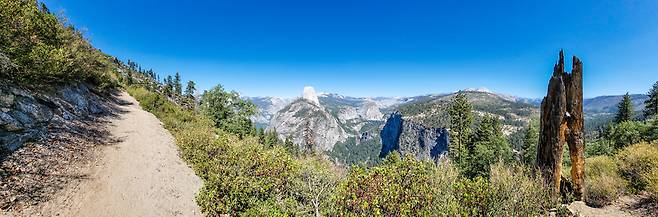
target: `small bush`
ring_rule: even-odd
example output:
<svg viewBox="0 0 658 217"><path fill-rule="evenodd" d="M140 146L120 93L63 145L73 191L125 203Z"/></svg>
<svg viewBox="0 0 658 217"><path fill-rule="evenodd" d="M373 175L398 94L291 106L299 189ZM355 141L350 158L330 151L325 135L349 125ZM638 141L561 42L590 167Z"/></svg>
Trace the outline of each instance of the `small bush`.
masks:
<svg viewBox="0 0 658 217"><path fill-rule="evenodd" d="M654 145L646 143L641 143L624 148L616 156L620 173L623 177L629 181L629 190L632 192L637 192L642 191L652 184L655 176L652 176L658 166L658 148L654 143Z"/></svg>
<svg viewBox="0 0 658 217"><path fill-rule="evenodd" d="M487 213L493 216L538 216L544 214L553 204L550 199L548 192L544 189L542 180L540 174L533 173L531 170L522 166L513 166L505 165L501 163L497 163L491 167L491 174L489 187L491 205L489 207L490 211Z"/></svg>
<svg viewBox="0 0 658 217"><path fill-rule="evenodd" d="M613 159L607 156L598 156L596 157L586 159L586 170L585 168L586 176L586 191L587 193L585 197L587 204L594 207L602 207L610 204L620 196L625 186L625 181L619 175L617 166Z"/></svg>

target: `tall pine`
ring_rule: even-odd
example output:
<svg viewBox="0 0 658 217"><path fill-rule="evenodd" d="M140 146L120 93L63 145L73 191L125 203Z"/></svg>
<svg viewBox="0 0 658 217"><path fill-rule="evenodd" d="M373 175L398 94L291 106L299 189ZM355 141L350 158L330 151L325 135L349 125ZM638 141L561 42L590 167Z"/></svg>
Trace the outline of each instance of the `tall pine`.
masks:
<svg viewBox="0 0 658 217"><path fill-rule="evenodd" d="M538 127L534 125L532 121L527 128L523 139L523 143L521 155L521 160L524 164L529 165L534 165L536 161L537 153L537 149L539 138L539 132Z"/></svg>
<svg viewBox="0 0 658 217"><path fill-rule="evenodd" d="M629 94L627 92L618 106L618 110L617 114L615 118L615 123L621 123L623 122L632 120L633 116L633 107L631 99Z"/></svg>
<svg viewBox="0 0 658 217"><path fill-rule="evenodd" d="M173 83L173 87L175 94L180 95L182 95L182 87L181 78L179 72L176 72Z"/></svg>
<svg viewBox="0 0 658 217"><path fill-rule="evenodd" d="M649 98L644 102L645 104L644 115L646 118L650 118L658 114L658 81L657 81L647 95L648 95Z"/></svg>
<svg viewBox="0 0 658 217"><path fill-rule="evenodd" d="M191 99L194 98L194 94L196 91L195 82L190 80L187 84L186 86L185 95L186 97Z"/></svg>
<svg viewBox="0 0 658 217"><path fill-rule="evenodd" d="M451 156L455 162L459 163L463 160L461 156L465 154L465 148L471 134L471 127L474 118L472 110L472 106L468 101L466 94L463 92L459 92L454 97L448 109L448 113L450 117L450 131L452 140L450 150Z"/></svg>

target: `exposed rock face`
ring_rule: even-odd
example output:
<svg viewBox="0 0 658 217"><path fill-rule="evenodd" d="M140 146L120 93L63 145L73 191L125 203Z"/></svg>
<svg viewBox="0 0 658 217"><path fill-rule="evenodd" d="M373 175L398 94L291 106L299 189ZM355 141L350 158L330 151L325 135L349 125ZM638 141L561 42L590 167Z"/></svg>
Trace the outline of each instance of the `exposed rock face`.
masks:
<svg viewBox="0 0 658 217"><path fill-rule="evenodd" d="M275 97L252 97L248 98L245 98L251 101L257 106L259 110L257 115L251 118L255 123L260 124L264 126L268 125L272 117L279 111L292 102L292 99L286 99Z"/></svg>
<svg viewBox="0 0 658 217"><path fill-rule="evenodd" d="M582 74L582 63L577 57L573 56L573 69L571 73L564 72L564 55L561 50L558 63L555 65L553 74L549 82L548 92L541 104L540 135L537 159L538 166L541 170L546 185L550 187L553 191L553 196L557 196L560 190L562 158L563 147L565 143L569 146L570 157L572 164L571 174L573 183L574 195L577 200L582 200L584 192L584 133Z"/></svg>
<svg viewBox="0 0 658 217"><path fill-rule="evenodd" d="M392 114L388 119L380 134L382 141L382 149L380 153L380 157L384 157L393 151L397 151L404 155L409 154L414 156L418 159L432 160L436 161L442 157L448 150L449 142L449 135L447 130L443 128L427 128L420 124L409 121L405 121L400 113L397 112Z"/></svg>
<svg viewBox="0 0 658 217"><path fill-rule="evenodd" d="M47 132L49 125L62 125L64 122L80 118L88 114L99 114L108 111L108 108L104 105L102 97L94 93L85 85L70 86L61 88L45 93L37 92L19 88L15 86L0 83L0 149L11 152L15 151L28 141L37 139L43 136Z"/></svg>
<svg viewBox="0 0 658 217"><path fill-rule="evenodd" d="M318 150L323 151L330 151L337 142L344 142L348 137L348 135L343 127L339 124L338 120L325 110L323 107L305 99L298 99L277 113L271 120L268 130L275 129L283 140L288 136L292 136L294 144L305 144L304 137L304 131L306 122L308 121L316 143Z"/></svg>
<svg viewBox="0 0 658 217"><path fill-rule="evenodd" d="M314 88L310 86L305 86L303 92L303 99L307 100L312 103L316 105L320 105L319 100Z"/></svg>
<svg viewBox="0 0 658 217"><path fill-rule="evenodd" d="M346 106L342 108L341 107L338 113L338 117L341 122L346 123L351 120L358 119L359 117L358 113L356 108Z"/></svg>
<svg viewBox="0 0 658 217"><path fill-rule="evenodd" d="M359 114L359 117L365 120L383 120L384 116L382 112L381 113L381 108L384 108L384 106L380 105L376 102L370 100L366 100L363 104L358 110Z"/></svg>

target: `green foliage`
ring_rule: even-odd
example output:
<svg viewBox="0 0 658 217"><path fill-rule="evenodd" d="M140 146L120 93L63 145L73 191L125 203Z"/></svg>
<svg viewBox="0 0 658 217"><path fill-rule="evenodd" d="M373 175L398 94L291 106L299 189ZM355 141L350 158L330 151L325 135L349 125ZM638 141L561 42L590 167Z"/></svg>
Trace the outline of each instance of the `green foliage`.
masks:
<svg viewBox="0 0 658 217"><path fill-rule="evenodd" d="M657 144L639 143L625 148L616 154L617 161L620 173L623 177L629 181L629 190L632 192L636 192L646 190L648 186L655 184L654 176L658 167L658 149Z"/></svg>
<svg viewBox="0 0 658 217"><path fill-rule="evenodd" d="M439 214L449 216L457 210L457 202L453 196L447 183L451 183L457 179L456 171L452 170L439 175L437 168L429 162L418 161L409 156L402 158L396 152L387 156L382 165L367 170L361 167L354 167L345 180L340 183L336 197L336 209L337 215L359 216L426 216Z"/></svg>
<svg viewBox="0 0 658 217"><path fill-rule="evenodd" d="M233 133L244 136L250 133L253 127L250 117L256 114L257 110L256 106L249 101L241 99L236 92L226 92L221 85L219 85L206 92L202 95L200 108L202 113L213 120L215 123L217 128Z"/></svg>
<svg viewBox="0 0 658 217"><path fill-rule="evenodd" d="M501 130L501 126L499 120L491 116L485 116L474 133L471 140L467 147L468 151L468 154L461 167L465 176L472 178L479 176L488 177L490 166L491 165L499 161L504 161L509 162L512 158L511 148Z"/></svg>
<svg viewBox="0 0 658 217"><path fill-rule="evenodd" d="M334 203L332 202L332 198L336 190L335 189L339 179L337 173L333 170L331 162L315 157L300 159L301 168L294 191L298 193L301 198L301 203L305 205L300 211L303 215L313 214L315 216L323 216L328 215L333 211Z"/></svg>
<svg viewBox="0 0 658 217"><path fill-rule="evenodd" d="M474 118L472 111L472 107L464 92L460 92L454 96L453 100L449 106L448 111L450 119L450 124L451 142L450 153L453 160L459 164L461 164L466 151L465 150L467 143L471 133L471 128Z"/></svg>
<svg viewBox="0 0 658 217"><path fill-rule="evenodd" d="M539 216L545 213L553 204L548 193L543 186L543 181L539 173L535 173L527 167L514 165L510 166L499 162L491 166L491 174L489 180L489 196L491 203L488 207L490 210L486 212L490 216Z"/></svg>
<svg viewBox="0 0 658 217"><path fill-rule="evenodd" d="M611 155L613 154L615 150L613 146L611 144L610 140L601 139L591 142L587 143L585 147L585 156L587 157L591 157L603 155Z"/></svg>
<svg viewBox="0 0 658 217"><path fill-rule="evenodd" d="M173 87L174 93L178 95L182 95L182 86L180 74L179 72L176 72L173 83Z"/></svg>
<svg viewBox="0 0 658 217"><path fill-rule="evenodd" d="M359 144L357 144L357 138L350 138L344 142L338 142L333 148L329 154L332 158L337 160L339 164L340 163L346 165L358 165L368 167L376 165L380 163L381 159L379 156L382 146L380 139L371 139L363 141Z"/></svg>
<svg viewBox="0 0 658 217"><path fill-rule="evenodd" d="M585 176L585 186L587 194L585 196L586 203L591 206L596 207L601 207L609 205L621 195L626 184L625 180L618 174L619 171L616 164L612 158L608 156L598 156L596 157L586 159L585 168L586 175Z"/></svg>
<svg viewBox="0 0 658 217"><path fill-rule="evenodd" d="M185 97L192 99L194 99L194 95L196 91L196 86L195 82L190 80L187 84L186 87L185 93Z"/></svg>
<svg viewBox="0 0 658 217"><path fill-rule="evenodd" d="M538 127L531 122L526 129L523 140L523 145L521 149L521 162L529 166L534 166L536 162L537 153L537 149L539 138L539 132Z"/></svg>
<svg viewBox="0 0 658 217"><path fill-rule="evenodd" d="M648 121L647 126L644 133L644 137L646 141L654 141L658 140L658 116Z"/></svg>
<svg viewBox="0 0 658 217"><path fill-rule="evenodd" d="M262 206L263 203L270 203L274 201L277 207L287 207L273 200L277 198L283 198L292 197L291 192L294 186L295 176L300 168L289 155L281 148L266 149L254 140L244 140L227 133L221 133L219 138L211 145L205 149L205 153L215 153L207 159L207 167L203 171L208 173L204 180L204 185L199 194L197 199L204 212L217 216L221 214L227 214L236 215L252 208Z"/></svg>
<svg viewBox="0 0 658 217"><path fill-rule="evenodd" d="M0 0L0 38L0 53L6 54L17 69L13 71L2 71L2 78L7 78L22 85L34 85L63 84L75 82L89 82L98 86L102 89L111 88L117 86L115 76L112 72L110 57L91 46L89 42L84 39L81 33L72 26L68 25L64 19L60 20L43 5L38 6L35 1L27 0Z"/></svg>
<svg viewBox="0 0 658 217"><path fill-rule="evenodd" d="M284 148L293 156L299 157L301 153L298 145L294 143L292 136L289 135L285 140L284 143Z"/></svg>
<svg viewBox="0 0 658 217"><path fill-rule="evenodd" d="M644 132L646 131L646 127L643 123L634 121L627 121L614 125L610 125L604 132L604 138L610 141L614 148L617 149L623 148L629 145L641 142L643 139Z"/></svg>
<svg viewBox="0 0 658 217"><path fill-rule="evenodd" d="M643 103L645 104L644 115L647 118L656 116L658 113L658 80L652 87L652 89L646 94L650 97Z"/></svg>
<svg viewBox="0 0 658 217"><path fill-rule="evenodd" d="M627 92L618 106L618 111L615 117L615 123L620 123L624 122L631 121L633 117L633 105L629 94Z"/></svg>

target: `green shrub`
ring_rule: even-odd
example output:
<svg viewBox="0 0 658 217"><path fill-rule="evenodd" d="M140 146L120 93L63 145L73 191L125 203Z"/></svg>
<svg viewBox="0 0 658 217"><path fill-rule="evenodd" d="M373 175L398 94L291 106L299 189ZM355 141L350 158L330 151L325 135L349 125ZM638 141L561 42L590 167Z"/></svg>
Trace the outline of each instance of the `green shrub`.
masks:
<svg viewBox="0 0 658 217"><path fill-rule="evenodd" d="M339 184L336 196L336 215L343 216L421 216L438 215L453 216L456 212L458 207L450 187L447 183L454 181L457 175L456 170L452 169L439 172L437 167L428 162L418 161L409 156L402 158L395 152L387 156L382 165L371 168L367 170L361 167L353 167L346 178Z"/></svg>
<svg viewBox="0 0 658 217"><path fill-rule="evenodd" d="M28 85L61 84L76 82L90 82L99 86L103 89L116 87L116 77L112 76L111 69L112 63L109 57L93 47L75 28L66 23L64 19L59 19L46 8L44 4L39 5L33 0L0 0L0 38L0 52L6 55L17 69L8 71L6 70L0 71L2 78L8 78L17 83Z"/></svg>
<svg viewBox="0 0 658 217"><path fill-rule="evenodd" d="M620 173L623 177L629 181L629 190L632 192L636 192L645 190L655 180L653 175L655 169L658 168L658 147L654 144L640 143L625 148L619 152L616 156Z"/></svg>
<svg viewBox="0 0 658 217"><path fill-rule="evenodd" d="M624 180L619 175L617 166L613 159L607 156L598 156L586 159L585 177L586 191L585 199L588 205L595 207L602 207L610 204L620 196L626 184Z"/></svg>
<svg viewBox="0 0 658 217"><path fill-rule="evenodd" d="M548 192L544 189L542 180L540 174L533 173L531 169L521 166L509 166L502 163L496 163L491 168L491 175L489 181L489 191L491 204L489 206L490 211L486 212L491 216L538 216L544 214L552 205Z"/></svg>
<svg viewBox="0 0 658 217"><path fill-rule="evenodd" d="M260 207L265 203L272 203L279 212L294 214L296 210L285 206L289 204L276 199L293 197L292 192L300 167L283 148L277 147L270 149L266 149L254 139L240 139L233 135L220 132L219 138L209 147L204 150L208 153L207 166L204 171L208 171L204 178L204 184L197 197L198 202L203 212L216 216L223 214L238 215L256 207ZM298 207L296 203L291 207Z"/></svg>
<svg viewBox="0 0 658 217"><path fill-rule="evenodd" d="M616 125L612 125L607 128L604 133L604 137L611 142L612 146L616 149L621 149L630 145L638 143L644 140L643 134L646 130L646 126L643 122L629 121L625 121Z"/></svg>

